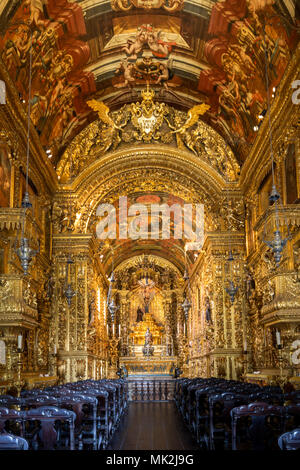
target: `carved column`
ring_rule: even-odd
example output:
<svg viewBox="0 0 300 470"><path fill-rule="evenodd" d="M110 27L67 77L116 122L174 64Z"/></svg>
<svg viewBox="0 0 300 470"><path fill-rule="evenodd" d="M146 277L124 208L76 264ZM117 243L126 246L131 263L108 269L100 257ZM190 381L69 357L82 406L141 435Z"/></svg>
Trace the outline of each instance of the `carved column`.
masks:
<svg viewBox="0 0 300 470"><path fill-rule="evenodd" d="M172 303L171 291L166 291L163 293L164 297L163 303L164 307L165 324L166 332L166 354L171 356L172 352L172 328L171 301Z"/></svg>
<svg viewBox="0 0 300 470"><path fill-rule="evenodd" d="M77 234L58 234L53 237L53 257L56 280L56 295L53 299L52 311L54 314L52 320L52 343L57 344L58 358L60 363L59 368L62 381L74 381L92 377L95 373L95 362L99 359L97 353L97 337L101 335L96 318L93 322L90 317L96 316L96 298L97 282L96 278L92 236ZM66 285L66 267L69 253L73 262L70 266L70 270L68 282L74 291L74 295L69 306L64 293Z"/></svg>
<svg viewBox="0 0 300 470"><path fill-rule="evenodd" d="M123 289L119 291L120 301L120 313L121 335L121 355L127 356L128 354L128 337L129 319L127 314L128 308L127 310L128 300L128 291L124 289Z"/></svg>
<svg viewBox="0 0 300 470"><path fill-rule="evenodd" d="M176 347L177 355L179 352L179 339L183 336L184 332L184 315L183 311L182 304L184 300L182 289L176 291L176 318L177 338Z"/></svg>

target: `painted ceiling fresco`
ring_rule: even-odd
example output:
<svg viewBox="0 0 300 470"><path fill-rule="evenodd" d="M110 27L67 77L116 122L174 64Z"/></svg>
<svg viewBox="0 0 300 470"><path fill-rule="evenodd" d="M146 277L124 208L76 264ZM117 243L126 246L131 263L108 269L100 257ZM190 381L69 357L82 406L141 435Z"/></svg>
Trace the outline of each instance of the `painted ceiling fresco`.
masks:
<svg viewBox="0 0 300 470"><path fill-rule="evenodd" d="M200 118L214 128L228 143L242 164L256 135L256 131L266 110L265 56L268 64L271 95L280 81L298 41L299 12L296 8L296 2L281 0L228 0L222 1L200 0L72 0L3 0L0 6L0 27L1 57L7 68L26 106L28 98L29 68L32 35L32 78L31 117L45 149L51 149L55 167L68 145L76 135L98 116L86 102L93 99L103 101L113 112L128 103L136 102L147 82L154 91L157 99L184 111L200 103L207 103L211 108Z"/></svg>
<svg viewBox="0 0 300 470"><path fill-rule="evenodd" d="M164 259L168 259L181 270L184 264L186 241L191 242L191 238L187 239L184 236L177 240L174 232L175 226L174 213L170 212L170 224L165 224L162 220L162 213L157 215L159 236L152 239L153 205L165 205L169 207L176 205L183 207L186 201L181 198L165 192L157 191L152 193L140 191L140 192L127 195L127 206L128 216L126 219L126 224L130 230L138 236L135 240L134 238L114 239L114 228L108 223L104 230L108 232L112 231L112 238L108 238L103 240L99 239L99 245L100 259L106 272L111 272L112 252L114 253L114 260L117 266L128 258L128 252L133 256L150 254L158 256ZM119 234L121 222L119 208L119 199L116 199L116 195L112 195L106 198L106 202L111 204L115 207L116 213L116 233ZM148 214L146 215L142 213L139 215L130 215L130 206L143 204ZM195 212L191 221L187 217L184 221L184 233L191 231L195 232ZM107 218L106 212L102 217L97 217L91 224L89 228L92 232L96 229L96 225ZM189 263L193 263L196 259L194 255L191 251L187 251L187 259Z"/></svg>

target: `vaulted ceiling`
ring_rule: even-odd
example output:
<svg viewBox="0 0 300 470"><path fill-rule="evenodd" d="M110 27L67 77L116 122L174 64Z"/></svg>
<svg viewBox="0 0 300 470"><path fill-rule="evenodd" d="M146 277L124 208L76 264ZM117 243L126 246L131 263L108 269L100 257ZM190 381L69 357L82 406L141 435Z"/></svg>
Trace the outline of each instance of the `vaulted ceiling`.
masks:
<svg viewBox="0 0 300 470"><path fill-rule="evenodd" d="M45 149L52 152L51 160L56 167L65 150L75 136L98 116L86 103L93 98L104 102L113 112L129 102L136 102L147 81L155 91L155 99L185 111L202 102L211 107L201 118L221 135L231 147L240 163L244 162L266 109L265 56L269 73L269 90L272 98L288 64L299 39L299 11L294 0L76 0L3 0L0 7L1 56L20 94L21 101L27 106L29 84L30 38L32 33L32 78L31 117Z"/></svg>

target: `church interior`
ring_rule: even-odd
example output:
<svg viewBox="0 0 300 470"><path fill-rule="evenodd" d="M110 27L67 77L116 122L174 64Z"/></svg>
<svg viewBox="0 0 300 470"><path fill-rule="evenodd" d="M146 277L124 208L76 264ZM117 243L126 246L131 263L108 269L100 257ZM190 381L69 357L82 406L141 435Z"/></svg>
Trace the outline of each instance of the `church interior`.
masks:
<svg viewBox="0 0 300 470"><path fill-rule="evenodd" d="M296 0L3 0L0 4L0 449L47 450L171 449L196 450L300 450L300 76L300 3ZM165 418L164 430L158 425Z"/></svg>

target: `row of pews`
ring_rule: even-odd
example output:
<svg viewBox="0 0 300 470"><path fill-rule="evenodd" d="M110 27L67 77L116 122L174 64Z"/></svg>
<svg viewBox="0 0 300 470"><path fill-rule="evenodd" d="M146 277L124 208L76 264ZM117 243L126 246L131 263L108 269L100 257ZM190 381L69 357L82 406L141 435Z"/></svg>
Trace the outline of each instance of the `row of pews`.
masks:
<svg viewBox="0 0 300 470"><path fill-rule="evenodd" d="M190 379L184 378L176 380L175 389L175 403L185 423L194 436L200 448L208 450L256 450L283 449L287 450L300 449L300 390L284 394L279 386L265 386L217 378L198 378Z"/></svg>
<svg viewBox="0 0 300 470"><path fill-rule="evenodd" d="M43 389L35 389L22 391L19 398L8 395L0 395L0 449L61 450L95 450L106 449L120 423L121 416L125 413L128 406L128 386L125 380L103 380L87 380L74 383L68 383Z"/></svg>

